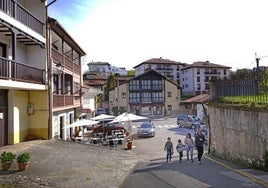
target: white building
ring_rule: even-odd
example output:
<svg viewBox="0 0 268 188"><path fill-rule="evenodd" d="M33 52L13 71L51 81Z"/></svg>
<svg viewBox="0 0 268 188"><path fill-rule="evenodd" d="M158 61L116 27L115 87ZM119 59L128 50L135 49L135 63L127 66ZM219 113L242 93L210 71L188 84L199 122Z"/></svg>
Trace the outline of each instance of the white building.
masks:
<svg viewBox="0 0 268 188"><path fill-rule="evenodd" d="M150 69L156 70L157 71L162 74L168 78L173 79L171 80L177 81L178 84L180 84L180 70L187 65L187 64L174 61L168 59L164 59L161 57L159 58L153 58L143 62L138 65L134 67L135 71L135 76L137 76L144 73L146 71Z"/></svg>
<svg viewBox="0 0 268 188"><path fill-rule="evenodd" d="M101 76L107 77L111 74L115 74L117 73L121 75L127 75L127 70L124 69L126 68L121 68L113 66L112 66L107 62L91 62L87 64L88 66L88 73L95 74Z"/></svg>
<svg viewBox="0 0 268 188"><path fill-rule="evenodd" d="M181 69L181 72L180 85L184 94L196 95L204 93L207 93L209 90L209 81L215 79L224 79L229 77L231 71L231 67L224 66L216 64L211 63L208 61L204 61L206 62L196 62Z"/></svg>
<svg viewBox="0 0 268 188"><path fill-rule="evenodd" d="M87 119L89 119L93 117L96 112L96 96L99 96L97 95L102 94L102 91L93 87L85 87L85 85L82 89L83 97L82 107L83 109L82 111L86 118Z"/></svg>

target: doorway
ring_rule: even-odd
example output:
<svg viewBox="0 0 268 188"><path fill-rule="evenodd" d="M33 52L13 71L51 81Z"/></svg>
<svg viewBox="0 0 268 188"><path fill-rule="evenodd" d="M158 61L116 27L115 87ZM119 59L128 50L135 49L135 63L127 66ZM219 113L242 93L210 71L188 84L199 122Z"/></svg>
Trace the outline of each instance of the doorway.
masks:
<svg viewBox="0 0 268 188"><path fill-rule="evenodd" d="M8 90L0 90L0 146L3 146L8 144L8 105L8 98L7 93L8 95Z"/></svg>

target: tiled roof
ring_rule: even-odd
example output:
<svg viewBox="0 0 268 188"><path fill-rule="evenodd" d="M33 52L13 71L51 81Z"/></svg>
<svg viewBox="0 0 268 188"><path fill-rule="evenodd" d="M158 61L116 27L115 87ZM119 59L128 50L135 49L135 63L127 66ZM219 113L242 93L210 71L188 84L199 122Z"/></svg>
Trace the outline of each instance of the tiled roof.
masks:
<svg viewBox="0 0 268 188"><path fill-rule="evenodd" d="M107 62L101 62L97 61L99 62L90 62L86 65L109 65L109 66L111 65Z"/></svg>
<svg viewBox="0 0 268 188"><path fill-rule="evenodd" d="M185 65L185 63L177 62L178 61L173 61L168 59L164 59L160 57L161 58L153 58L143 62L132 68L135 68L143 64L162 64L160 65L164 64L168 64L173 65L175 64L180 65Z"/></svg>
<svg viewBox="0 0 268 188"><path fill-rule="evenodd" d="M231 69L231 67L221 65L217 64L211 63L208 61L197 61L199 62L195 62L192 64L188 65L183 68L182 69L182 70L192 68L218 68Z"/></svg>
<svg viewBox="0 0 268 188"><path fill-rule="evenodd" d="M85 82L82 84L89 86L95 86L100 85L98 86L103 85L105 84L105 81L99 80L86 80L82 81Z"/></svg>
<svg viewBox="0 0 268 188"><path fill-rule="evenodd" d="M183 103L203 103L208 102L210 95L208 94L200 94L202 95L198 95L196 96L191 98L184 101L181 102Z"/></svg>

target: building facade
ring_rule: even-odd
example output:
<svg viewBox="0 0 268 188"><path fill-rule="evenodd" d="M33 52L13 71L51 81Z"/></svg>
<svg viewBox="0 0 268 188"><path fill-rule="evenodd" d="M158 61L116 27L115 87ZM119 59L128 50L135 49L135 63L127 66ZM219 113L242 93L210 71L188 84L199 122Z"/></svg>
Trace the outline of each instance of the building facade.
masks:
<svg viewBox="0 0 268 188"><path fill-rule="evenodd" d="M209 87L209 82L214 79L224 79L229 77L231 72L231 67L224 66L212 63L208 62L210 61L206 61L204 62L196 62L181 69L181 81L180 81L183 93L185 94L194 95L198 95L204 93L208 93L210 88Z"/></svg>
<svg viewBox="0 0 268 188"><path fill-rule="evenodd" d="M49 103L49 99L47 93L47 78L46 47L45 49L46 41L45 31L46 15L46 9L44 1L29 0L25 1L19 0L15 1L11 0L1 0L0 3L0 146L19 143L33 137L40 139L48 139Z"/></svg>
<svg viewBox="0 0 268 188"><path fill-rule="evenodd" d="M66 129L65 126L69 125L79 118L82 113L82 88L83 82L82 75L81 58L86 54L81 48L64 29L57 20L52 18L48 18L49 53L48 53L50 69L49 68L50 78L50 87L49 95L51 103L50 104L50 137L56 139L69 139L72 135L74 131L74 128L70 128Z"/></svg>
<svg viewBox="0 0 268 188"><path fill-rule="evenodd" d="M181 96L181 90L177 83L173 82L165 76L156 71L151 69L146 72L135 77L125 82L120 84L109 91L109 110L110 114L114 114L115 110L120 108L124 111L133 113L138 115L149 116L162 115L166 115L170 114L174 110L178 110L180 102Z"/></svg>
<svg viewBox="0 0 268 188"><path fill-rule="evenodd" d="M174 80L172 81L176 81L180 86L180 70L187 65L187 64L174 61L168 59L164 59L160 57L161 58L153 58L143 62L140 64L134 67L135 71L135 76L142 74L149 69L153 69L159 72L168 78Z"/></svg>
<svg viewBox="0 0 268 188"><path fill-rule="evenodd" d="M100 76L106 77L107 78L112 74L118 74L122 76L123 76L127 75L127 71L126 69L122 67L118 67L110 65L108 62L91 62L86 65L88 65L88 69L87 74L94 74Z"/></svg>

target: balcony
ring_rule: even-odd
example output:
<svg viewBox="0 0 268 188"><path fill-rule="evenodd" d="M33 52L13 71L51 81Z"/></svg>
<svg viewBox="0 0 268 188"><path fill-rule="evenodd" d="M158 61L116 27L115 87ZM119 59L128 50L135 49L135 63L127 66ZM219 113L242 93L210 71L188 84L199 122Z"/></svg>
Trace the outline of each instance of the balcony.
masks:
<svg viewBox="0 0 268 188"><path fill-rule="evenodd" d="M17 61L10 60L6 58L0 57L0 79L4 79L16 81L26 82L40 84L45 84L45 79L44 81L45 74L45 70L42 70L29 65L24 64L16 62Z"/></svg>
<svg viewBox="0 0 268 188"><path fill-rule="evenodd" d="M45 24L43 23L36 17L32 14L26 9L24 7L14 0L0 0L0 10L4 12L8 15L12 17L16 20L20 22L38 33L43 36L44 36L44 28Z"/></svg>
<svg viewBox="0 0 268 188"><path fill-rule="evenodd" d="M80 96L68 95L53 95L53 107L58 107L75 106L79 106L81 105L80 100L81 97Z"/></svg>
<svg viewBox="0 0 268 188"><path fill-rule="evenodd" d="M73 62L73 61L66 56L61 54L60 52L53 48L52 49L52 56L55 62L62 63L64 66L64 68L72 72L80 75L81 71L81 67L78 64L74 63Z"/></svg>

